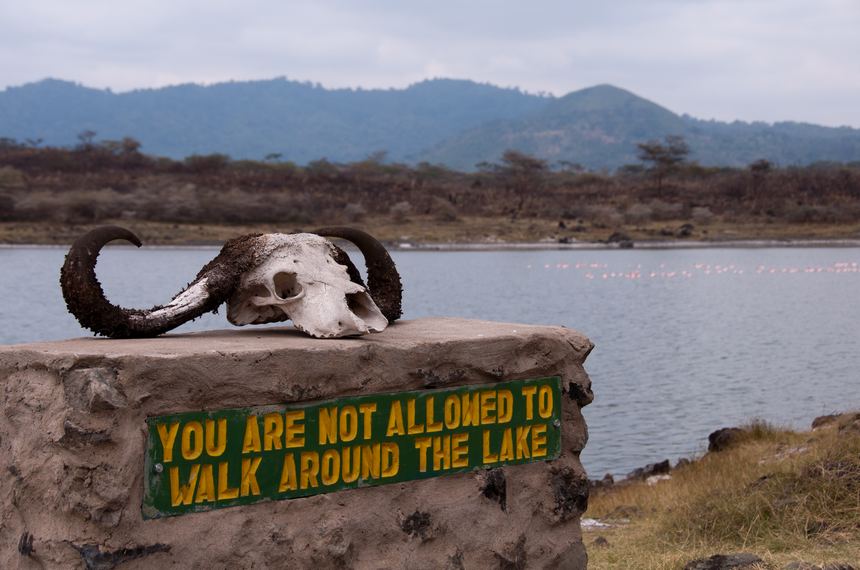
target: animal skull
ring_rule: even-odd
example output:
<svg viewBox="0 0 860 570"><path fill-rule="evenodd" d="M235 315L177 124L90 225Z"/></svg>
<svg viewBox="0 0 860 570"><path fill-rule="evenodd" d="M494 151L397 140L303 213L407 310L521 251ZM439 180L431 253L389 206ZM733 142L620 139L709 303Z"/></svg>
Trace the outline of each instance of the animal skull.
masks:
<svg viewBox="0 0 860 570"><path fill-rule="evenodd" d="M264 260L262 264L243 274L238 288L228 301L227 319L234 325L260 324L291 320L295 327L314 337L339 337L383 331L389 323L363 286L350 280L346 266L336 263L334 246L328 240L313 234L270 234L261 237Z"/></svg>
<svg viewBox="0 0 860 570"><path fill-rule="evenodd" d="M325 228L310 234L251 234L229 240L215 258L200 270L196 278L167 304L146 310L121 308L108 302L95 274L95 265L101 248L112 240L123 239L140 247L141 242L131 231L115 226L104 226L88 232L72 245L61 271L61 285L68 309L81 324L96 333L115 338L158 336L227 302L229 322L238 325L270 323L291 319L297 328L315 337L338 337L378 332L400 317L402 288L396 267L382 244L365 232L350 228ZM345 252L321 236L339 237L355 244L363 254L367 267L368 287Z"/></svg>

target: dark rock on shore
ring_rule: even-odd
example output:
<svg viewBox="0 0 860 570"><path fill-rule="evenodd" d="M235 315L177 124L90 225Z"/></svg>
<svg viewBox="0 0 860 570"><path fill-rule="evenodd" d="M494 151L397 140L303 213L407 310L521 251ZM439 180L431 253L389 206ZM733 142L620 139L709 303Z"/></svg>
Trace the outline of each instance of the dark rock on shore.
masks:
<svg viewBox="0 0 860 570"><path fill-rule="evenodd" d="M860 434L860 412L849 412L851 413L833 414L816 417L813 421L811 426L813 430L828 427L836 426L840 434Z"/></svg>
<svg viewBox="0 0 860 570"><path fill-rule="evenodd" d="M617 243L626 241L630 241L633 239L625 233L621 232L615 232L611 234L607 240L608 243Z"/></svg>
<svg viewBox="0 0 860 570"><path fill-rule="evenodd" d="M746 553L724 555L720 554L705 558L693 560L684 566L684 570L724 570L750 568L756 564L762 564L763 560L755 555Z"/></svg>
<svg viewBox="0 0 860 570"><path fill-rule="evenodd" d="M819 428L833 423L837 421L841 414L830 414L817 417L813 420L811 425L811 429L814 430Z"/></svg>
<svg viewBox="0 0 860 570"><path fill-rule="evenodd" d="M708 447L708 452L718 452L726 450L738 442L745 432L742 428L730 427L728 428L722 428L711 433L708 437L709 444Z"/></svg>
<svg viewBox="0 0 860 570"><path fill-rule="evenodd" d="M615 483L614 477L610 473L606 473L603 478L599 480L595 479L589 480L589 485L592 489L601 488L605 488L612 487Z"/></svg>
<svg viewBox="0 0 860 570"><path fill-rule="evenodd" d="M678 228L675 233L675 237L680 238L686 238L691 236L695 227L689 223L685 223Z"/></svg>
<svg viewBox="0 0 860 570"><path fill-rule="evenodd" d="M687 457L681 457L683 458L679 458L675 465L674 469L678 469L680 468L691 464L694 463L695 459L685 458Z"/></svg>
<svg viewBox="0 0 860 570"><path fill-rule="evenodd" d="M627 480L644 480L652 476L657 475L668 474L671 470L671 466L670 461L667 459L657 463L649 464L643 467L634 470L627 475Z"/></svg>

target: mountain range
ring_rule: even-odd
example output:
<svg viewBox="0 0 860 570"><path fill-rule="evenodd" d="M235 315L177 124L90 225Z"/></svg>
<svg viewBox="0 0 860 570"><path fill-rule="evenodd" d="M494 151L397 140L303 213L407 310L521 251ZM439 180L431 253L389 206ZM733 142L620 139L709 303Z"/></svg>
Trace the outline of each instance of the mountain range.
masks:
<svg viewBox="0 0 860 570"><path fill-rule="evenodd" d="M0 137L41 141L45 145L66 146L77 144L80 132L94 130L97 140L118 139L129 136L139 140L148 154L181 158L194 154L226 153L234 158L262 159L269 155L301 164L322 158L337 162L352 162L385 150L388 161L413 163L426 161L470 171L480 162L496 162L506 149L516 149L553 162L568 161L592 169L611 169L636 162L637 143L673 135L683 135L691 148L691 158L704 165L742 166L762 158L783 166L823 161L860 162L860 130L847 127L832 128L797 122L762 123L706 121L679 114L616 86L598 85L555 98L465 80L437 79L423 81L403 89L327 89L317 84L280 79L220 83L207 86L189 84L116 93L53 78L0 91Z"/></svg>

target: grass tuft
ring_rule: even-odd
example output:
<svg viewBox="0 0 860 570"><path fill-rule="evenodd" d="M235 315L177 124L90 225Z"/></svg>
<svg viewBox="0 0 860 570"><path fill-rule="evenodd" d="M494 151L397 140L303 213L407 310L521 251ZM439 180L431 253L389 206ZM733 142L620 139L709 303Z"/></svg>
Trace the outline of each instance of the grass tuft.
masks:
<svg viewBox="0 0 860 570"><path fill-rule="evenodd" d="M642 483L625 485L594 493L588 515L606 521L630 519L604 534L609 541L609 547L591 547L591 568L611 568L622 562L629 568L679 568L693 557L732 552L751 552L774 564L800 560L818 563L860 561L860 434L843 429L838 421L829 429L808 433L794 433L757 420L746 425L743 438L723 452L707 454L699 460L673 471L672 479L652 486Z"/></svg>

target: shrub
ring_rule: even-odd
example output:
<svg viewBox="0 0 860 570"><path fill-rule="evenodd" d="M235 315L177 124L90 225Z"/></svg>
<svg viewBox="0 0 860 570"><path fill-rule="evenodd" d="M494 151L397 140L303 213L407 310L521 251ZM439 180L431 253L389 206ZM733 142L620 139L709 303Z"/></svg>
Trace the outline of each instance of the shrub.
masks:
<svg viewBox="0 0 860 570"><path fill-rule="evenodd" d="M0 167L0 188L21 188L25 186L25 178L22 172L10 166Z"/></svg>
<svg viewBox="0 0 860 570"><path fill-rule="evenodd" d="M412 204L406 201L402 201L395 204L390 208L389 213L395 223L402 223L406 222L413 209Z"/></svg>
<svg viewBox="0 0 860 570"><path fill-rule="evenodd" d="M658 199L652 199L649 203L653 213L654 219L662 221L678 219L682 217L683 211L683 204L674 202L668 202Z"/></svg>
<svg viewBox="0 0 860 570"><path fill-rule="evenodd" d="M452 222L457 220L458 218L457 210L453 204L447 200L436 197L435 196L431 205L431 211L435 220L442 222Z"/></svg>
<svg viewBox="0 0 860 570"><path fill-rule="evenodd" d="M693 221L699 224L705 225L710 223L714 216L710 208L706 207L692 207L691 217Z"/></svg>
<svg viewBox="0 0 860 570"><path fill-rule="evenodd" d="M343 212L345 219L350 222L358 222L364 219L364 218L367 213L366 209L359 203L350 203L345 206Z"/></svg>
<svg viewBox="0 0 860 570"><path fill-rule="evenodd" d="M653 209L645 204L637 203L627 208L625 215L627 223L635 224L649 221L653 215Z"/></svg>
<svg viewBox="0 0 860 570"><path fill-rule="evenodd" d="M596 205L586 207L586 217L590 218L595 227L618 227L623 221L623 217L616 207L612 206Z"/></svg>
<svg viewBox="0 0 860 570"><path fill-rule="evenodd" d="M223 169L230 163L230 159L227 155L221 154L210 154L208 155L193 155L186 158L184 162L188 170L195 173L208 173L217 172Z"/></svg>

